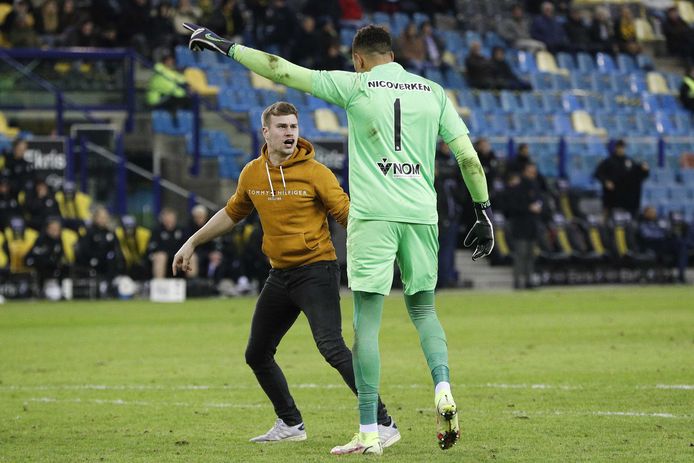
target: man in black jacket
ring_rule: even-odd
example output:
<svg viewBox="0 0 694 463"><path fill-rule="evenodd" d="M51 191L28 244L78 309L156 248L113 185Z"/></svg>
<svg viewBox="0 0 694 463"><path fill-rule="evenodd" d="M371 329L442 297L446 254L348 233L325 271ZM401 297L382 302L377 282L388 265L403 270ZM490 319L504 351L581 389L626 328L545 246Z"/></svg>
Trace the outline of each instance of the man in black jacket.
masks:
<svg viewBox="0 0 694 463"><path fill-rule="evenodd" d="M543 205L542 194L537 181L537 167L529 161L523 168L521 176L512 178L507 192L510 199L505 206L509 221L513 252L513 276L515 289L525 289L533 287L532 276L534 269L534 249L537 237L538 224Z"/></svg>
<svg viewBox="0 0 694 463"><path fill-rule="evenodd" d="M649 176L649 166L646 162L639 163L626 156L626 143L622 140L618 140L615 144L611 155L597 166L594 176L603 186L603 207L605 215L609 216L615 209L621 209L631 213L632 217L637 217L640 208L641 190L642 183Z"/></svg>
<svg viewBox="0 0 694 463"><path fill-rule="evenodd" d="M39 284L42 288L46 280L51 279L61 279L67 275L68 267L68 261L62 239L62 226L60 217L56 215L46 218L45 229L38 238L25 258L26 266L34 268L39 277Z"/></svg>

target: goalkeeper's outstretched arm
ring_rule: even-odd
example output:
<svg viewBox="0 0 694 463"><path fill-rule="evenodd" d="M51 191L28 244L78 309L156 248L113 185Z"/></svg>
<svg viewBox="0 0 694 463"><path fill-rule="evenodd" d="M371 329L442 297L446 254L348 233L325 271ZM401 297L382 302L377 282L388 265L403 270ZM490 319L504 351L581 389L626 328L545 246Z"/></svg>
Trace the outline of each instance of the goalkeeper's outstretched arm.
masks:
<svg viewBox="0 0 694 463"><path fill-rule="evenodd" d="M296 65L280 57L232 42L220 36L206 28L189 23L182 24L192 32L189 43L189 49L196 51L206 49L218 52L234 59L252 71L275 82L291 87L304 92L311 92L312 82L312 70Z"/></svg>

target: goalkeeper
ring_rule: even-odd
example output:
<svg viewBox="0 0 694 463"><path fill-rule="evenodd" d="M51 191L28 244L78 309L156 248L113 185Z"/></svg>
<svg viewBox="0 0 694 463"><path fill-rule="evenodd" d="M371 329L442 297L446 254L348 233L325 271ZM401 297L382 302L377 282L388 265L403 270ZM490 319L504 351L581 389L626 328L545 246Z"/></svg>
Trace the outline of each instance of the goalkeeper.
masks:
<svg viewBox="0 0 694 463"><path fill-rule="evenodd" d="M347 239L349 285L354 293L354 324L355 336L353 360L358 392L360 430L348 444L331 449L333 454L358 453L383 453L378 437L377 412L380 365L378 338L384 299L391 289L394 260L400 268L408 313L416 328L433 379L437 422L437 437L440 448L449 449L460 437L456 405L451 394L446 337L434 309L434 290L436 285L438 240L434 164L436 143L439 135L455 155L473 200L477 220L465 239L465 246L475 246L472 260L489 255L494 245L492 226L486 212L490 206L484 171L468 136L468 131L441 87L437 84L406 71L394 61L390 34L382 27L370 25L360 29L353 39L352 56L356 73L340 71L315 71L297 66L279 57L233 43L204 28L188 24L192 33L188 47L194 50L210 49L231 57L255 73L345 108L349 123L349 175L351 202Z"/></svg>

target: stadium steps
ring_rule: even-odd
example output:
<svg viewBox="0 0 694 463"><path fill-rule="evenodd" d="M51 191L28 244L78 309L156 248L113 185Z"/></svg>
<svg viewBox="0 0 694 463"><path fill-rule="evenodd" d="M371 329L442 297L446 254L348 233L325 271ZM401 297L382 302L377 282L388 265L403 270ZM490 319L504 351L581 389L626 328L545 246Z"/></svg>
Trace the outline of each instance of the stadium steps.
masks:
<svg viewBox="0 0 694 463"><path fill-rule="evenodd" d="M511 289L513 285L512 271L511 267L491 266L484 260L473 262L471 259L471 253L467 250L457 250L455 256L455 265L458 272L460 281L471 281L473 289Z"/></svg>

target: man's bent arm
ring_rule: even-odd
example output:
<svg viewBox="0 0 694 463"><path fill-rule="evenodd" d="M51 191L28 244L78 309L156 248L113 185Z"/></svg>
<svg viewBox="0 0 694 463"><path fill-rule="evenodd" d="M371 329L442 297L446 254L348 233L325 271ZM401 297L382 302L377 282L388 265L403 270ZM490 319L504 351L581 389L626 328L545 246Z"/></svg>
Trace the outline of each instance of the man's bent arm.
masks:
<svg viewBox="0 0 694 463"><path fill-rule="evenodd" d="M464 135L455 139L448 144L458 163L466 185L474 202L483 204L489 202L489 195L487 185L486 177L478 156L468 136Z"/></svg>
<svg viewBox="0 0 694 463"><path fill-rule="evenodd" d="M229 56L250 70L277 83L305 92L311 93L312 87L312 73L317 72L292 63L278 56L238 44L236 44L229 50Z"/></svg>
<svg viewBox="0 0 694 463"><path fill-rule="evenodd" d="M202 227L190 237L188 241L195 247L210 241L232 230L236 223L231 219L225 209L222 208Z"/></svg>

